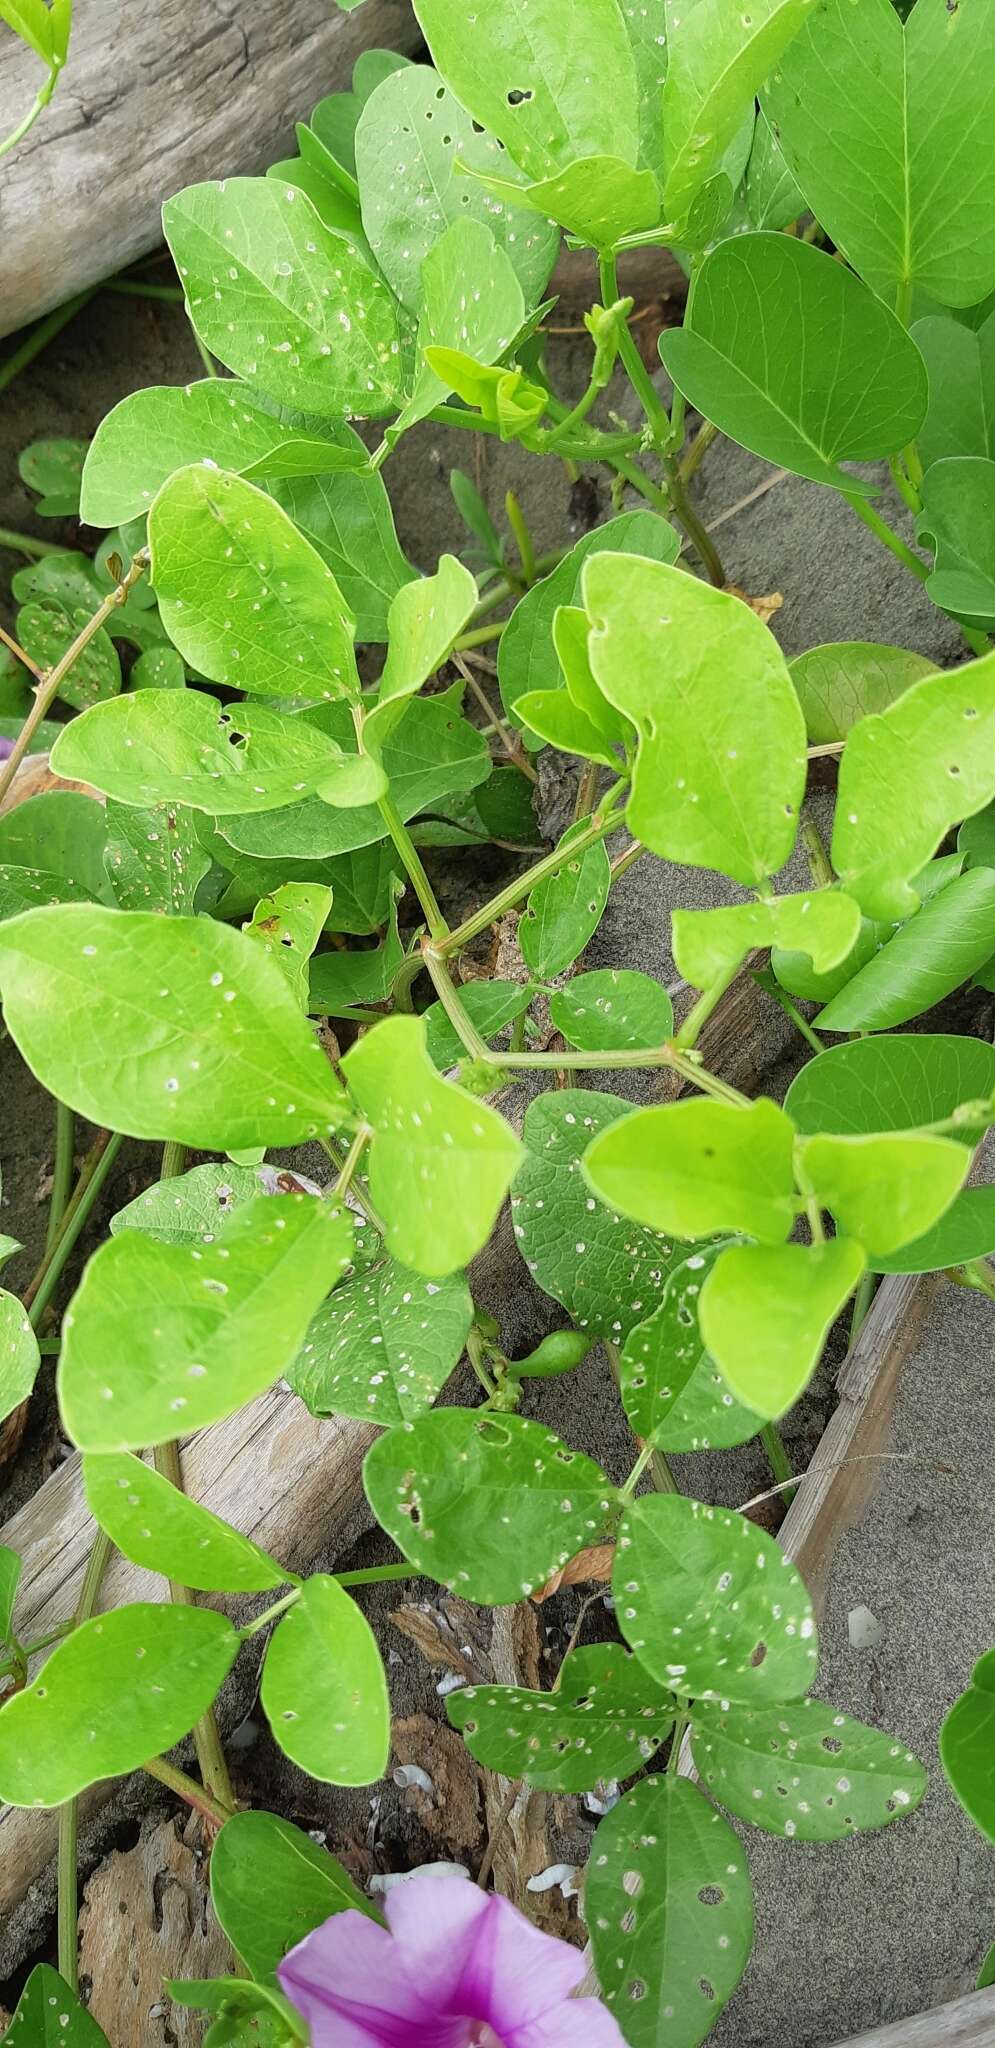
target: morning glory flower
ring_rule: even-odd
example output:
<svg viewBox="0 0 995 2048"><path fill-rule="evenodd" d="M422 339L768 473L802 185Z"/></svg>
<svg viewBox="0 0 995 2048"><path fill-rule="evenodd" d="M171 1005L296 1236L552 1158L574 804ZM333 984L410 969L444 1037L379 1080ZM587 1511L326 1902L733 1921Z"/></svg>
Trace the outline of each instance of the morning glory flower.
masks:
<svg viewBox="0 0 995 2048"><path fill-rule="evenodd" d="M281 1989L309 2024L312 2048L623 2048L623 2038L614 2019L597 2000L570 1998L586 1971L578 1949L539 1932L510 1902L461 1879L419 1875L389 1891L385 1903L387 1929L353 1909L333 1916L290 1952L278 1969Z"/></svg>

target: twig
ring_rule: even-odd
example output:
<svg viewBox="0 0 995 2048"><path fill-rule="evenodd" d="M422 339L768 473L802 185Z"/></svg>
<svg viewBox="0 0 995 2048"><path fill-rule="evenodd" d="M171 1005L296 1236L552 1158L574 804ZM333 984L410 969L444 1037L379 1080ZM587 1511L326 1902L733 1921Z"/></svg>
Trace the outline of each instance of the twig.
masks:
<svg viewBox="0 0 995 2048"><path fill-rule="evenodd" d="M114 611L124 604L130 591L142 576L149 562L148 550L143 548L137 552L127 573L117 587L105 599L55 666L39 684L33 704L10 755L0 772L0 804L7 794L22 760L28 752L35 733L45 717L67 674L77 659Z"/></svg>
<svg viewBox="0 0 995 2048"><path fill-rule="evenodd" d="M40 681L43 673L42 669L38 667L16 640L7 630L0 624L0 640L15 656Z"/></svg>

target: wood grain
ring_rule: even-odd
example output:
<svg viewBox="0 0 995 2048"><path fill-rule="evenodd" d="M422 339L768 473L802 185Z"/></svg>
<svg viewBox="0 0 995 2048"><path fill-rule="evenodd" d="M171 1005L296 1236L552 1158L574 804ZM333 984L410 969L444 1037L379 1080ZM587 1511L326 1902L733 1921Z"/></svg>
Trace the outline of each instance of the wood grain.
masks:
<svg viewBox="0 0 995 2048"><path fill-rule="evenodd" d="M136 0L117 10L105 0L76 0L69 62L50 105L21 145L5 159L0 177L0 238L4 270L0 335L7 334L161 244L161 203L183 187L204 179L259 172L293 147L293 122L306 118L320 96L348 87L354 57L364 48L382 43L411 53L421 39L407 0L369 0L354 13L344 13L330 0ZM42 77L40 64L6 28L0 26L0 135L11 131L31 103Z"/></svg>
<svg viewBox="0 0 995 2048"><path fill-rule="evenodd" d="M836 2048L991 2048L995 2038L995 1988L971 1994L924 2014L914 2016L836 2044Z"/></svg>

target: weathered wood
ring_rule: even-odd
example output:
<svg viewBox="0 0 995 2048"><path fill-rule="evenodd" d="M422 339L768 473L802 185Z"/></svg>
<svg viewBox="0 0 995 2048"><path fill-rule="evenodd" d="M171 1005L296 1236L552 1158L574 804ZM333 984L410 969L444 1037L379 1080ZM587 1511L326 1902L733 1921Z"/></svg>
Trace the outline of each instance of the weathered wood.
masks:
<svg viewBox="0 0 995 2048"><path fill-rule="evenodd" d="M995 1988L973 1993L929 2012L876 2029L836 2044L836 2048L991 2048L995 2038Z"/></svg>
<svg viewBox="0 0 995 2048"><path fill-rule="evenodd" d="M76 0L69 61L52 103L23 142L0 166L0 242L3 264L0 335L7 334L160 244L162 201L197 180L262 171L292 145L293 126L327 92L348 87L353 59L363 48L383 43L409 52L420 42L417 24L407 0L369 0L354 13L344 13L330 0L136 0L116 11L103 0ZM38 61L4 28L0 28L0 135L10 132L32 101L42 73Z"/></svg>
<svg viewBox="0 0 995 2048"><path fill-rule="evenodd" d="M127 1852L114 1852L90 1878L80 1919L80 1976L92 1986L87 2008L115 2048L200 2048L208 2022L201 2011L173 2003L165 1987L170 1980L202 1980L236 1973L232 1951L209 1905L208 1864L199 1849L200 1831L197 1819L190 1815L185 1828L177 1819L168 1819Z"/></svg>

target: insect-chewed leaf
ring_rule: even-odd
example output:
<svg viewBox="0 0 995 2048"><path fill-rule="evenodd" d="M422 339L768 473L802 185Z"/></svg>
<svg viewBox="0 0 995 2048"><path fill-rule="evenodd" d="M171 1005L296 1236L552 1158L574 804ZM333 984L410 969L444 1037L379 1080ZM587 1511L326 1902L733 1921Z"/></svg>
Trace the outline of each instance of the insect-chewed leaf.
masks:
<svg viewBox="0 0 995 2048"><path fill-rule="evenodd" d="M392 600L388 618L389 652L380 683L379 701L365 720L364 737L381 745L404 716L407 700L443 663L471 615L478 599L475 579L453 555L443 555L436 574L406 584Z"/></svg>
<svg viewBox="0 0 995 2048"><path fill-rule="evenodd" d="M211 859L200 840L193 811L178 804L141 808L109 801L104 805L108 834L105 855L107 876L119 908L126 910L154 910L173 915L194 913L199 886L211 869ZM132 698L115 701L133 702Z"/></svg>
<svg viewBox="0 0 995 2048"><path fill-rule="evenodd" d="M466 172L508 174L508 157L494 136L481 132L431 67L419 64L394 73L367 99L356 129L356 161L365 231L384 274L403 303L417 313L423 298L421 266L429 251L455 219L483 222L507 253L518 276L526 304L537 303L555 262L559 237L548 221L529 221L518 205L495 204Z"/></svg>
<svg viewBox="0 0 995 2048"><path fill-rule="evenodd" d="M975 306L995 285L995 228L984 198L995 169L995 22L985 5L958 6L953 23L947 0L919 0L904 25L889 0L825 0L780 60L764 96L767 112L810 208L843 255L880 294L893 302L899 289L915 285L946 305Z"/></svg>
<svg viewBox="0 0 995 2048"><path fill-rule="evenodd" d="M742 1230L774 1244L788 1236L798 1209L792 1162L794 1127L781 1108L764 1097L745 1106L699 1098L635 1111L597 1136L584 1156L583 1174L596 1197L658 1230L671 1231L691 1240L726 1230Z"/></svg>
<svg viewBox="0 0 995 2048"><path fill-rule="evenodd" d="M581 156L613 155L635 164L638 145L638 110L635 66L616 0L588 0L581 15L568 0L548 0L540 11L523 0L485 0L478 6L471 35L461 0L419 0L415 10L440 74L464 107L504 145L513 160L534 180L549 176Z"/></svg>
<svg viewBox="0 0 995 2048"><path fill-rule="evenodd" d="M334 417L381 417L402 402L404 378L397 304L387 286L348 239L327 229L309 200L295 188L264 178L235 179L191 186L166 203L163 212L164 232L185 290L190 318L205 346L238 375L247 378L284 405Z"/></svg>
<svg viewBox="0 0 995 2048"><path fill-rule="evenodd" d="M823 1244L734 1246L721 1254L702 1292L699 1314L702 1337L735 1396L761 1416L771 1420L793 1406L817 1365L828 1333L863 1273L866 1262L864 1248L853 1239L839 1238Z"/></svg>
<svg viewBox="0 0 995 2048"><path fill-rule="evenodd" d="M331 914L333 892L327 887L306 883L288 883L257 904L251 922L243 927L245 934L261 947L283 975L300 1007L307 1011L309 998L309 970L311 957Z"/></svg>
<svg viewBox="0 0 995 2048"><path fill-rule="evenodd" d="M815 1679L818 1655L815 1624L808 1593L795 1567L774 1540L741 1515L675 1495L648 1495L630 1503L620 1528L613 1579L617 1618L624 1637L654 1677L682 1697L755 1703L801 1698Z"/></svg>
<svg viewBox="0 0 995 2048"><path fill-rule="evenodd" d="M240 477L192 466L174 475L157 495L149 515L152 574L164 625L185 659L210 679L264 695L329 700L359 693L353 645L355 623L330 568L271 497Z"/></svg>
<svg viewBox="0 0 995 2048"><path fill-rule="evenodd" d="M607 2004L618 2019L632 2048L658 2048L663 2027L670 2048L698 2048L736 1987L748 1962L753 1938L753 1897L745 1854L735 1833L690 1781L668 1774L649 1777L631 1789L601 1822L593 1843L585 1890L587 1918L597 1972Z"/></svg>
<svg viewBox="0 0 995 2048"><path fill-rule="evenodd" d="M388 637L388 609L394 594L416 575L398 543L389 497L380 473L346 473L332 477L296 478L270 482L268 489L331 570L356 621L356 637L361 642L385 642ZM349 425L327 425L342 445L366 455L362 443Z"/></svg>
<svg viewBox="0 0 995 2048"><path fill-rule="evenodd" d="M934 852L950 826L984 807L995 794L995 653L953 671L935 674L914 685L883 714L862 719L849 736L840 762L839 789L832 844L833 864L843 884L870 918L895 919L909 916L919 901L909 882Z"/></svg>
<svg viewBox="0 0 995 2048"><path fill-rule="evenodd" d="M218 1164L204 1164L154 1184L113 1216L109 1225L112 1236L134 1228L159 1243L195 1245L212 1244L230 1216L260 1194L261 1182L257 1171L225 1162Z"/></svg>
<svg viewBox="0 0 995 2048"><path fill-rule="evenodd" d="M968 1148L952 1139L923 1132L905 1131L870 1135L843 1136L824 1133L798 1139L796 1155L799 1174L816 1192L820 1205L830 1210L843 1232L861 1241L869 1254L890 1253L924 1235L949 1208L963 1184L971 1163Z"/></svg>
<svg viewBox="0 0 995 2048"><path fill-rule="evenodd" d="M952 316L931 315L916 321L910 331L926 362L930 388L929 409L917 439L920 459L927 470L940 459L962 457L995 458L995 319L991 315L975 330Z"/></svg>
<svg viewBox="0 0 995 2048"><path fill-rule="evenodd" d="M666 177L664 187L665 218L680 221L701 188L722 166L723 159L758 91L810 11L816 0L762 0L746 14L720 0L697 0L697 4L678 12L673 0L667 0L668 65L663 97Z"/></svg>
<svg viewBox="0 0 995 2048"><path fill-rule="evenodd" d="M992 1737L995 1729L995 1651L989 1651L975 1664L969 1689L951 1708L940 1730L940 1755L944 1770L958 1800L978 1828L995 1843L995 1774Z"/></svg>
<svg viewBox="0 0 995 2048"><path fill-rule="evenodd" d="M94 608L92 604L68 605L53 597L24 604L17 613L16 628L19 641L39 671L54 669L79 634L90 622ZM107 631L100 627L76 658L58 687L57 694L62 701L81 711L120 692L122 679L119 657Z"/></svg>
<svg viewBox="0 0 995 2048"><path fill-rule="evenodd" d="M530 1104L524 1123L526 1157L516 1177L511 1202L515 1236L521 1254L538 1285L564 1307L578 1326L618 1343L658 1305L672 1269L686 1258L690 1247L627 1220L592 1196L581 1173L581 1161L594 1136L633 1114L625 1101L589 1089L553 1091Z"/></svg>
<svg viewBox="0 0 995 2048"><path fill-rule="evenodd" d="M31 911L0 926L0 981L7 1027L29 1065L50 1092L95 1123L148 1139L171 1138L206 1150L289 1143L328 1131L348 1113L347 1099L279 972L244 935L209 920L110 910L98 906L62 905Z"/></svg>
<svg viewBox="0 0 995 2048"><path fill-rule="evenodd" d="M105 2034L56 1970L40 1962L32 1969L19 2000L9 2031L4 2038L12 2044L24 2040L33 2048L109 2048Z"/></svg>
<svg viewBox="0 0 995 2048"><path fill-rule="evenodd" d="M51 1653L37 1678L6 1702L0 1718L0 1796L12 1806L58 1806L96 1782L139 1768L148 1758L171 1748L210 1706L240 1647L240 1636L225 1615L195 1606L136 1604L116 1609L80 1626Z"/></svg>
<svg viewBox="0 0 995 2048"><path fill-rule="evenodd" d="M857 1134L914 1129L953 1117L962 1105L975 1105L975 1114L966 1114L958 1134L966 1146L975 1144L993 1119L986 1106L995 1095L995 1048L973 1037L931 1033L897 1033L835 1046L807 1063L791 1083L784 1106L801 1133Z"/></svg>
<svg viewBox="0 0 995 2048"><path fill-rule="evenodd" d="M529 1008L532 1000L531 986L503 981L473 981L460 988L460 1003L484 1040L492 1041L502 1029ZM441 1073L453 1067L465 1056L465 1050L441 1002L434 1002L423 1014L426 1026L426 1049L433 1064Z"/></svg>
<svg viewBox="0 0 995 2048"><path fill-rule="evenodd" d="M431 1406L460 1358L473 1315L473 1305L464 1276L458 1272L439 1282L427 1281L388 1258L335 1289L312 1320L302 1347L286 1377L313 1415L341 1414L390 1426L410 1420Z"/></svg>
<svg viewBox="0 0 995 2048"><path fill-rule="evenodd" d="M707 1351L698 1327L698 1301L705 1280L723 1246L698 1251L673 1272L659 1307L628 1334L620 1361L620 1391L627 1416L636 1435L670 1453L730 1447L750 1440L758 1431L758 1416L735 1399Z"/></svg>
<svg viewBox="0 0 995 2048"><path fill-rule="evenodd" d="M926 586L928 594L938 606L989 631L995 618L995 550L990 533L995 512L995 460L966 456L936 461L926 473L922 487L922 510L916 530L920 544L933 550L936 559Z"/></svg>
<svg viewBox="0 0 995 2048"><path fill-rule="evenodd" d="M342 1066L350 1088L374 1132L369 1173L371 1198L384 1219L386 1242L394 1257L430 1278L448 1274L468 1264L487 1239L521 1157L521 1146L506 1121L495 1110L439 1077L427 1053L423 1021L397 1015L375 1026L348 1052Z"/></svg>
<svg viewBox="0 0 995 2048"><path fill-rule="evenodd" d="M390 1706L384 1668L372 1629L352 1597L331 1577L319 1573L306 1581L294 1606L280 1621L268 1647L261 1681L261 1701L278 1744L312 1779L351 1787L373 1783L384 1774L390 1748Z"/></svg>
<svg viewBox="0 0 995 2048"><path fill-rule="evenodd" d="M995 871L979 867L954 877L876 950L833 997L816 1019L817 1028L826 1031L882 1031L926 1012L974 974L980 975L995 952Z"/></svg>
<svg viewBox="0 0 995 2048"><path fill-rule="evenodd" d="M531 972L541 978L562 973L583 951L600 922L606 906L611 883L611 865L602 841L573 852L572 840L585 829L583 822L570 828L559 845L563 863L533 889L519 923L518 937L522 955Z"/></svg>
<svg viewBox="0 0 995 2048"><path fill-rule="evenodd" d="M769 631L746 605L675 568L615 554L590 556L583 570L584 603L593 624L589 645L594 674L608 700L632 720L641 736L627 818L634 835L665 858L716 869L750 887L761 885L787 861L794 843L805 778L805 727L783 655ZM737 675L737 689L727 687L731 663Z"/></svg>
<svg viewBox="0 0 995 2048"><path fill-rule="evenodd" d="M675 1704L671 1693L655 1685L633 1657L614 1644L578 1648L563 1660L555 1692L535 1692L508 1686L475 1686L448 1696L448 1718L462 1734L473 1757L485 1766L549 1791L573 1793L593 1788L601 1780L622 1780L643 1769L673 1727Z"/></svg>
<svg viewBox="0 0 995 2048"><path fill-rule="evenodd" d="M920 654L887 644L844 642L816 646L789 663L791 677L806 721L808 740L813 746L844 740L860 719L885 711L912 685L935 671L935 665Z"/></svg>
<svg viewBox="0 0 995 2048"><path fill-rule="evenodd" d="M338 747L314 723L253 704L224 707L204 692L145 689L96 705L66 726L52 751L52 770L65 778L88 782L120 803L144 807L166 804L190 806L215 816L240 815L283 806L335 779L344 759Z"/></svg>
<svg viewBox="0 0 995 2048"><path fill-rule="evenodd" d="M36 1338L21 1301L7 1291L0 1289L0 1423L30 1395L40 1366L40 1356Z"/></svg>
<svg viewBox="0 0 995 2048"><path fill-rule="evenodd" d="M674 1026L673 1007L666 989L647 975L629 970L601 970L579 975L550 998L552 1022L570 1044L584 1050L621 1050L659 1047L672 1035Z"/></svg>
<svg viewBox="0 0 995 2048"><path fill-rule="evenodd" d="M368 1452L364 1467L364 1487L377 1519L407 1557L436 1580L485 1605L511 1604L532 1591L598 1536L617 1494L599 1467L538 1424L514 1415L492 1416L459 1409L441 1409L382 1436Z"/></svg>
<svg viewBox="0 0 995 2048"><path fill-rule="evenodd" d="M883 1731L865 1725L820 1701L808 1699L753 1711L740 1706L701 1705L693 1708L693 1759L702 1780L714 1797L738 1816L774 1834L816 1842L839 1840L858 1830L880 1828L918 1806L926 1790L926 1772L915 1756Z"/></svg>
<svg viewBox="0 0 995 2048"><path fill-rule="evenodd" d="M218 1921L235 1950L258 1980L270 1977L289 1950L337 1911L356 1910L376 1919L375 1909L337 1861L309 1835L281 1817L261 1810L238 1811L221 1827L210 1856L211 1899Z"/></svg>
<svg viewBox="0 0 995 2048"><path fill-rule="evenodd" d="M59 1396L65 1427L82 1449L101 1452L126 1450L166 1441L229 1415L276 1380L295 1356L317 1304L348 1268L353 1251L349 1213L308 1195L260 1198L235 1214L216 1242L203 1248L157 1242L132 1229L106 1241L91 1259L63 1322L64 1341L59 1364Z"/></svg>
<svg viewBox="0 0 995 2048"><path fill-rule="evenodd" d="M0 1643L6 1643L9 1639L10 1628L22 1570L22 1559L10 1546L0 1544Z"/></svg>
<svg viewBox="0 0 995 2048"><path fill-rule="evenodd" d="M840 464L890 455L914 438L927 409L928 385L920 353L894 314L846 267L798 238L768 232L726 238L707 255L697 276L687 325L662 337L661 354L678 388L731 438L761 456L815 482L851 493L872 494L875 486L841 469Z"/></svg>
<svg viewBox="0 0 995 2048"><path fill-rule="evenodd" d="M200 1590L237 1592L273 1589L286 1584L290 1574L247 1537L170 1484L168 1480L135 1456L124 1454L87 1454L82 1461L86 1499L94 1518L126 1558L181 1585Z"/></svg>
<svg viewBox="0 0 995 2048"><path fill-rule="evenodd" d="M772 898L704 911L675 910L672 914L673 956L680 972L694 987L706 989L733 972L752 949L774 945L807 955L817 973L826 972L848 956L859 938L861 919L858 904L839 890L826 889L798 895Z"/></svg>
<svg viewBox="0 0 995 2048"><path fill-rule="evenodd" d="M453 221L429 250L422 264L422 302L418 328L414 379L410 398L387 435L390 442L430 413L452 389L436 366L436 351L457 350L487 368L504 356L522 327L526 310L521 288L507 252L496 241L488 225L476 219L461 217Z"/></svg>

